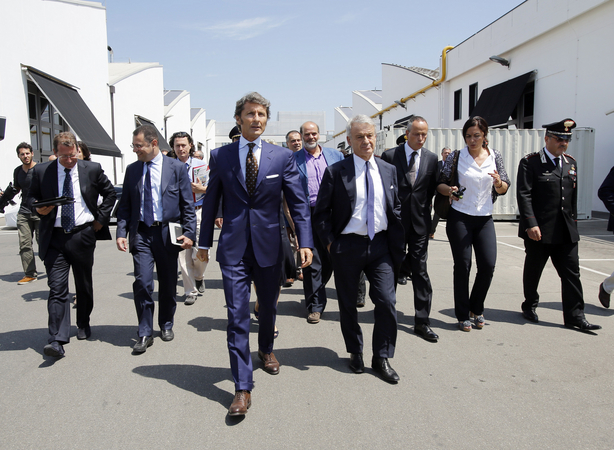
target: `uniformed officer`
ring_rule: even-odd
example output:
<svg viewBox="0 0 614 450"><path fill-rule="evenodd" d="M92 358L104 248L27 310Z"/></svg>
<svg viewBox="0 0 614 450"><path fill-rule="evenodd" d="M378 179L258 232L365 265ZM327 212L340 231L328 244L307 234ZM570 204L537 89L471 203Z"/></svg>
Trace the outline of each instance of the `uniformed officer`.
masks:
<svg viewBox="0 0 614 450"><path fill-rule="evenodd" d="M537 289L542 272L549 257L561 279L564 322L566 327L587 331L601 329L601 326L591 324L585 319L583 293L580 277L578 250L579 235L577 229L577 176L578 168L576 160L565 152L576 123L570 118L543 126L546 130L545 147L538 152L527 155L520 162L518 171L517 196L520 215L519 236L524 239L526 253L523 276L524 301L522 305L523 316L531 322L538 323L536 311L539 299Z"/></svg>

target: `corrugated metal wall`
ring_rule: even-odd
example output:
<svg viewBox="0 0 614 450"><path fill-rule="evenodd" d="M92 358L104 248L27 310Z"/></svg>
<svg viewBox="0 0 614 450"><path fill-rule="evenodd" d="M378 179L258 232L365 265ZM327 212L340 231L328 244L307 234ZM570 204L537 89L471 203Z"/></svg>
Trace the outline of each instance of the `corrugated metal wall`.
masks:
<svg viewBox="0 0 614 450"><path fill-rule="evenodd" d="M516 198L516 181L517 171L520 159L530 153L540 150L544 144L545 130L527 129L516 130L498 129L491 129L488 134L489 146L500 151L504 159L504 165L512 183L512 187L505 196L500 196L494 206L493 216L494 220L514 220L518 218L518 210ZM593 128L576 128L573 133L573 137L568 148L568 153L574 157L578 164L578 219L591 219L593 188L593 176L595 133ZM425 147L437 154L441 159L441 150L447 146L453 150L465 147L461 129L429 129L428 135ZM385 143L387 149L393 147L397 137L405 132L401 129L388 130L378 132L378 142ZM378 145L376 154L381 154L384 148Z"/></svg>

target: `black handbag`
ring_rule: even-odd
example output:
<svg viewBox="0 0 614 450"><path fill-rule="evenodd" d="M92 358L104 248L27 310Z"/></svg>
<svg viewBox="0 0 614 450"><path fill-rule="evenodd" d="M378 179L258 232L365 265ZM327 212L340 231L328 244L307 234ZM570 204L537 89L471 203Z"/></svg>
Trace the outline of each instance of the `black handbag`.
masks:
<svg viewBox="0 0 614 450"><path fill-rule="evenodd" d="M448 213L451 206L450 197L441 194L437 192L434 200L433 207L436 214L442 219L447 219ZM457 175L458 159L461 152L457 150L454 155L450 180L452 180L450 186L458 186L458 173Z"/></svg>

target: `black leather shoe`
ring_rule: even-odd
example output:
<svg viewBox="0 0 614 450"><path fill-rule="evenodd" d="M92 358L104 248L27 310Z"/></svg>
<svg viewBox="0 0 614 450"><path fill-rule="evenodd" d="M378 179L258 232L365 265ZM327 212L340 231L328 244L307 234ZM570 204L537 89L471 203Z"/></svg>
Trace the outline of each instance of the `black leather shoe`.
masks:
<svg viewBox="0 0 614 450"><path fill-rule="evenodd" d="M58 341L53 341L53 342L49 344L44 347L44 354L47 356L56 357L56 358L64 356L65 352L62 345L57 342Z"/></svg>
<svg viewBox="0 0 614 450"><path fill-rule="evenodd" d="M350 356L350 362L349 366L351 370L355 373L359 374L364 372L364 362L362 353L351 353Z"/></svg>
<svg viewBox="0 0 614 450"><path fill-rule="evenodd" d="M169 330L161 330L161 339L166 342L171 341L174 339L174 333L172 329L167 329Z"/></svg>
<svg viewBox="0 0 614 450"><path fill-rule="evenodd" d="M599 292L598 297L601 303L605 308L609 308L610 306L610 294L607 293L603 287L603 283L601 283L599 287Z"/></svg>
<svg viewBox="0 0 614 450"><path fill-rule="evenodd" d="M144 337L140 337L136 344L133 347L133 353L138 354L144 353L149 346L153 345L153 337L151 336L142 336Z"/></svg>
<svg viewBox="0 0 614 450"><path fill-rule="evenodd" d="M591 324L585 319L581 319L576 322L570 323L565 323L565 327L572 329L578 329L581 331L592 331L601 329L602 327L598 325Z"/></svg>
<svg viewBox="0 0 614 450"><path fill-rule="evenodd" d="M85 326L87 327L82 328L78 328L77 337L78 340L83 340L88 339L91 335L91 329L89 325Z"/></svg>
<svg viewBox="0 0 614 450"><path fill-rule="evenodd" d="M522 313L523 317L529 321L534 323L538 323L538 316L535 311L535 309L532 309L528 310L523 310Z"/></svg>
<svg viewBox="0 0 614 450"><path fill-rule="evenodd" d="M420 336L424 339L430 342L437 342L439 337L436 333L433 332L429 325L425 324L420 324L415 326L414 330L415 334L419 335Z"/></svg>
<svg viewBox="0 0 614 450"><path fill-rule="evenodd" d="M403 276L399 276L397 281L399 285L406 285L407 283L407 277Z"/></svg>
<svg viewBox="0 0 614 450"><path fill-rule="evenodd" d="M389 363L388 358L383 358L373 357L372 362L372 367L382 378L384 380L390 383L396 384L400 379L398 375L395 370L391 367Z"/></svg>

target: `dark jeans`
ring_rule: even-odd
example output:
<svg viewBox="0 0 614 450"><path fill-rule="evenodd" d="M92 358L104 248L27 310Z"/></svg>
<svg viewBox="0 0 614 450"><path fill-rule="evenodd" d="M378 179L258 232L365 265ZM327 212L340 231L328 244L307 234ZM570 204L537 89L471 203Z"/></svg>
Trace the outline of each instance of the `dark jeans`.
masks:
<svg viewBox="0 0 614 450"><path fill-rule="evenodd" d="M450 243L454 261L454 292L455 314L458 321L468 320L470 311L478 315L483 315L485 299L493 277L497 253L496 237L494 224L491 216L473 216L462 213L450 208L447 221L446 231ZM477 272L473 287L469 295L469 278L472 260L472 249L475 250Z"/></svg>

